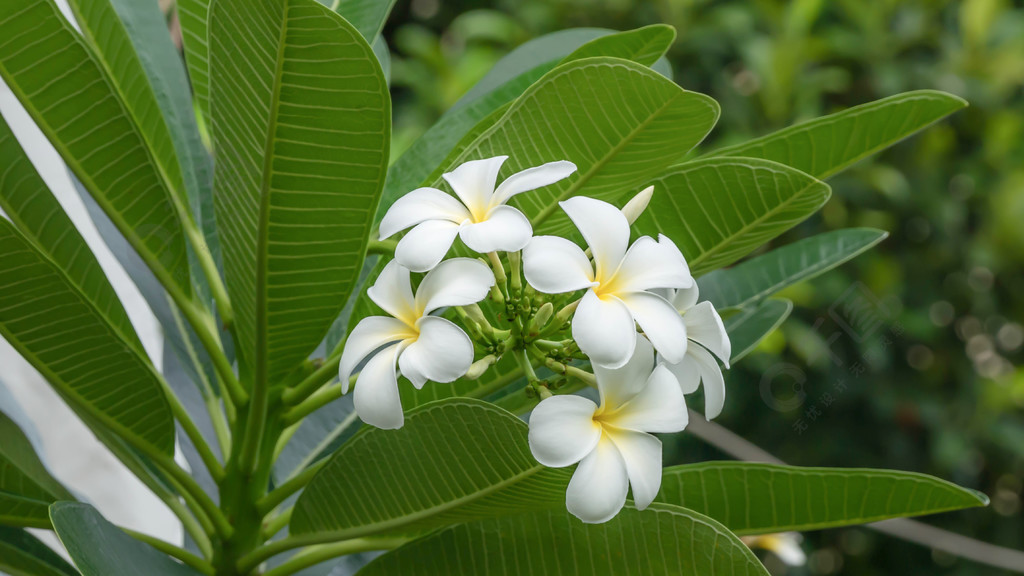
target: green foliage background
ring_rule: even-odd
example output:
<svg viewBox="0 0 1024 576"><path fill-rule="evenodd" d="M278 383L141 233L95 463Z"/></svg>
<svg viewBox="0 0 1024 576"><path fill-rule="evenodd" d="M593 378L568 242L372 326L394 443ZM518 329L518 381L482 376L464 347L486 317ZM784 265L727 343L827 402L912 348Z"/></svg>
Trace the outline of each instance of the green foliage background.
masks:
<svg viewBox="0 0 1024 576"><path fill-rule="evenodd" d="M399 2L384 34L393 51L392 80L396 123L392 154L395 158L506 53L529 38L568 27L589 26L623 30L654 23L675 25L679 38L668 55L681 86L714 96L724 112L708 143L727 145L808 119L904 91L933 88L963 96L972 105L940 124L832 179L833 197L822 211L774 243L779 246L823 231L864 225L890 231L890 238L837 271L786 291L797 308L780 330L726 377L730 393L720 422L794 465L886 467L927 472L988 493L993 505L987 513L950 513L927 521L995 543L1018 548L1024 539L1021 499L1024 482L1024 353L1021 324L1024 314L1024 168L1024 6L1002 0L822 1L743 0L724 2L693 0L413 0ZM810 533L811 562L788 574L994 574L989 570L858 528ZM841 305L852 293L876 300L874 328L845 330L836 318L850 320ZM684 434L665 464L702 461L723 456ZM806 375L803 398L793 395L789 365ZM771 386L761 376L782 372ZM770 558L765 561L780 574L785 570Z"/></svg>

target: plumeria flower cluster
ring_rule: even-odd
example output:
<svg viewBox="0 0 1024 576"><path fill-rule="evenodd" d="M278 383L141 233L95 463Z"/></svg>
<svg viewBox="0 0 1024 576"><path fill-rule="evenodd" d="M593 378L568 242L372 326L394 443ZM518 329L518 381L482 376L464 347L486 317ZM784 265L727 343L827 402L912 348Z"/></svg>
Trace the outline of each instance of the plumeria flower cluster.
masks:
<svg viewBox="0 0 1024 576"><path fill-rule="evenodd" d="M642 236L630 243L630 228L645 209L654 191L649 186L620 209L607 202L579 195L559 203L581 236L583 246L566 237L534 234L534 223L510 201L520 194L561 183L577 171L571 162L555 161L518 172L497 183L507 156L469 161L442 175L454 195L437 188L418 188L401 197L385 214L378 230L382 241L403 233L394 247L394 259L385 265L367 294L387 315L364 317L347 337L340 362L340 377L345 394L354 383L354 408L365 423L390 430L404 425L399 375L418 389L429 383L479 378L504 356L514 357L528 396L539 400L529 419L529 444L535 459L549 467L577 466L567 489L567 509L586 523L604 522L618 514L631 490L635 507L643 509L653 501L661 484L662 448L655 434L681 432L689 422L685 396L704 384L705 416L713 419L724 407L725 387L719 360L727 367L732 350L722 320L710 302L698 302L698 289L682 253L667 236ZM599 402L571 393L588 386L596 389Z"/></svg>

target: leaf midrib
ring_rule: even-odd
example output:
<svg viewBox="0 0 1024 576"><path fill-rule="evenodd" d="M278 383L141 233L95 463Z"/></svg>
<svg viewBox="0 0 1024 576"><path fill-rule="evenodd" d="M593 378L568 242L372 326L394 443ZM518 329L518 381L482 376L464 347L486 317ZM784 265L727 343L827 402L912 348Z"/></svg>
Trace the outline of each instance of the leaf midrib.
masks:
<svg viewBox="0 0 1024 576"><path fill-rule="evenodd" d="M689 169L698 169L702 166L730 164L748 168L771 168L766 164L775 164L791 171L795 175L802 175L810 179L806 185L771 209L764 213L759 217L745 224L739 229L697 256L690 261L690 267L694 268L706 259L717 254L721 249L736 238L747 234L750 230L789 206L798 199L803 199L813 188L820 188L826 192L826 200L830 190L824 182L790 167L772 161L754 158L750 159L739 157L735 157L728 160L724 158L713 158L692 162L695 164L699 162L701 166L696 166ZM734 160L754 160L754 163L737 161ZM755 166L762 162L767 166ZM685 167L688 162L677 166Z"/></svg>

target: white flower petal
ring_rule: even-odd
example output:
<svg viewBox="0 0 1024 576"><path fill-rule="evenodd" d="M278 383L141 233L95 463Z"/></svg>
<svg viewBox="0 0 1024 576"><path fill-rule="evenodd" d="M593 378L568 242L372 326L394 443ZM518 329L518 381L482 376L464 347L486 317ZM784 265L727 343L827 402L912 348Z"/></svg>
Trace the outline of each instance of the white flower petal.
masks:
<svg viewBox="0 0 1024 576"><path fill-rule="evenodd" d="M614 517L623 507L628 490L628 479L625 461L616 446L606 437L602 437L596 446L581 462L574 473L567 488L566 503L568 511L585 523L602 523Z"/></svg>
<svg viewBox="0 0 1024 576"><path fill-rule="evenodd" d="M634 319L659 353L669 362L674 363L682 360L687 348L687 329L682 317L668 301L657 295L647 292L635 292L627 294L618 294L619 298L628 308Z"/></svg>
<svg viewBox="0 0 1024 576"><path fill-rule="evenodd" d="M789 566L803 566L806 562L806 555L800 544L800 535L796 533L781 533L783 534L769 535L762 537L762 546L775 554L785 564Z"/></svg>
<svg viewBox="0 0 1024 576"><path fill-rule="evenodd" d="M726 390L722 371L718 363L708 351L699 345L692 345L687 353L684 364L689 363L697 372L704 388L705 406L705 416L708 421L720 415L724 405Z"/></svg>
<svg viewBox="0 0 1024 576"><path fill-rule="evenodd" d="M533 232L530 222L518 209L510 206L498 206L490 211L486 220L482 222L465 224L460 230L460 237L469 248L479 253L485 253L499 251L509 252L521 250L530 242Z"/></svg>
<svg viewBox="0 0 1024 576"><path fill-rule="evenodd" d="M525 277L528 283L541 293L555 294L576 291L593 285L593 269L588 258L580 247L566 239L554 236L538 236L533 238L523 251L522 257Z"/></svg>
<svg viewBox="0 0 1024 576"><path fill-rule="evenodd" d="M468 211L456 198L435 188L424 187L416 189L399 198L387 211L380 224L379 234L382 240L410 227L425 221L434 219L445 220L458 224L471 217Z"/></svg>
<svg viewBox="0 0 1024 576"><path fill-rule="evenodd" d="M695 392L698 388L700 383L701 377L700 367L695 359L693 352L701 346L695 344L687 347L687 354L681 362L676 364L665 363L664 365L673 373L683 394L689 394ZM664 361L660 356L658 361Z"/></svg>
<svg viewBox="0 0 1024 576"><path fill-rule="evenodd" d="M386 344L407 339L415 336L410 327L397 319L380 316L371 316L361 319L346 340L339 366L339 374L343 395L348 393L350 377L355 368L370 354Z"/></svg>
<svg viewBox="0 0 1024 576"><path fill-rule="evenodd" d="M622 301L614 297L599 298L593 290L587 290L574 314L572 322L572 334L580 349L596 364L611 368L622 367L633 355L637 338L633 318L629 310Z"/></svg>
<svg viewBox="0 0 1024 576"><path fill-rule="evenodd" d="M628 402L644 388L655 365L654 351L649 341L641 336L637 336L634 353L626 364L618 368L607 368L597 364L592 365L602 402L602 408L606 411L614 411Z"/></svg>
<svg viewBox="0 0 1024 576"><path fill-rule="evenodd" d="M731 343L721 317L710 302L705 301L697 304L685 312L682 318L686 326L688 338L702 345L721 359L728 368L731 354Z"/></svg>
<svg viewBox="0 0 1024 576"><path fill-rule="evenodd" d="M415 299L418 316L424 316L442 307L467 305L478 302L484 298L495 281L494 275L489 267L480 261L470 258L452 258L441 263L428 272L418 287Z"/></svg>
<svg viewBox="0 0 1024 576"><path fill-rule="evenodd" d="M507 203L513 196L523 192L537 189L557 182L573 174L577 168L572 162L564 161L557 161L526 169L510 176L498 186L491 201L493 206Z"/></svg>
<svg viewBox="0 0 1024 576"><path fill-rule="evenodd" d="M399 343L388 347L373 356L363 369L357 379L354 395L354 403L357 414L366 424L384 429L399 429L405 422L398 387L396 369L396 358L403 349L403 344Z"/></svg>
<svg viewBox="0 0 1024 576"><path fill-rule="evenodd" d="M577 227L590 247L596 267L596 276L599 281L606 281L615 273L627 249L629 238L629 226L626 218L618 208L606 202L586 197L579 196L560 202L560 205Z"/></svg>
<svg viewBox="0 0 1024 576"><path fill-rule="evenodd" d="M650 237L644 236L635 241L625 255L615 275L614 285L617 292L635 292L660 288L686 288L694 283L684 257L678 249L667 237L661 236L659 242Z"/></svg>
<svg viewBox="0 0 1024 576"><path fill-rule="evenodd" d="M412 292L409 269L392 260L383 269L372 286L367 291L368 296L379 306L389 314L407 323L410 327L414 325L419 315L415 312L415 300Z"/></svg>
<svg viewBox="0 0 1024 576"><path fill-rule="evenodd" d="M690 309L697 303L699 296L699 289L698 285L695 281L692 286L688 288L684 288L673 291L674 293L668 298L672 303L676 310L682 313Z"/></svg>
<svg viewBox="0 0 1024 576"><path fill-rule="evenodd" d="M618 428L649 433L672 433L682 431L688 423L688 413L683 394L673 373L664 365L659 365L650 375L641 391L611 414L606 417L604 421Z"/></svg>
<svg viewBox="0 0 1024 576"><path fill-rule="evenodd" d="M396 248L395 255L396 260L406 267L415 272L425 272L432 269L444 258L451 246L459 230L459 225L445 220L427 220L412 228L399 242Z"/></svg>
<svg viewBox="0 0 1024 576"><path fill-rule="evenodd" d="M472 213L477 214L485 213L490 204L498 174L507 156L499 156L492 158L469 161L462 164L449 173L443 174L443 178L447 181L455 193Z"/></svg>
<svg viewBox="0 0 1024 576"><path fill-rule="evenodd" d="M561 395L548 398L539 403L530 416L529 423L529 445L536 460L545 466L558 468L568 466L580 461L594 449L600 439L602 429L593 419L597 406L590 400L579 396L569 395Z"/></svg>
<svg viewBox="0 0 1024 576"><path fill-rule="evenodd" d="M642 510L649 506L659 491L662 477L662 445L659 439L649 434L628 430L616 429L612 427L605 427L606 434L616 446L624 461L629 481L632 488L634 503L637 509Z"/></svg>
<svg viewBox="0 0 1024 576"><path fill-rule="evenodd" d="M420 332L418 338L406 348L399 357L399 367L402 374L410 380L418 390L429 380L441 383L451 382L466 374L473 360L473 346L468 336L456 325L444 318L429 316L421 319L418 324Z"/></svg>

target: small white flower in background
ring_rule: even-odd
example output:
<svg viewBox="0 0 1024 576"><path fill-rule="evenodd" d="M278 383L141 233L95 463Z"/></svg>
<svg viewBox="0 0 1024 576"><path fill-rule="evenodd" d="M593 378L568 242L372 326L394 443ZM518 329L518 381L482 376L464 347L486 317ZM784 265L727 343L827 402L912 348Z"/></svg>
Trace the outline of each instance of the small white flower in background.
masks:
<svg viewBox="0 0 1024 576"><path fill-rule="evenodd" d="M681 315L686 329L686 337L690 341L684 358L680 362L672 363L665 358L659 357L675 375L684 394L691 394L703 381L705 400L705 417L710 420L718 416L723 410L726 390L722 370L714 356L718 357L728 369L731 355L731 343L720 316L709 301L698 302L698 288L695 283L691 288L663 293Z"/></svg>
<svg viewBox="0 0 1024 576"><path fill-rule="evenodd" d="M577 167L569 161L558 161L527 169L512 175L495 188L498 174L507 156L466 162L443 176L459 199L437 189L426 187L413 190L399 199L386 213L380 225L380 236L382 240L413 226L397 245L395 256L399 263L415 272L423 272L431 269L441 261L458 235L469 248L479 253L519 251L526 246L533 233L530 221L517 209L506 204L515 195L555 183L574 173Z"/></svg>
<svg viewBox="0 0 1024 576"><path fill-rule="evenodd" d="M399 393L396 368L419 389L428 381L451 382L465 374L473 361L473 346L468 336L452 322L430 314L440 308L473 304L483 299L495 280L490 268L477 260L466 258L454 258L439 265L425 276L414 295L412 290L409 270L393 260L388 264L368 292L369 297L391 316L370 316L361 320L348 337L340 360L339 373L343 394L348 392L350 376L360 362L367 360L356 381L354 400L356 412L365 423L383 429L395 429L403 426L404 418Z"/></svg>
<svg viewBox="0 0 1024 576"><path fill-rule="evenodd" d="M775 555L785 564L789 566L803 566L806 562L806 555L800 545L802 537L799 533L793 532L741 537L743 541L750 549L762 549L770 551Z"/></svg>
<svg viewBox="0 0 1024 576"><path fill-rule="evenodd" d="M566 499L567 509L585 523L601 523L614 517L623 506L630 485L636 507L643 510L652 502L660 487L662 472L662 442L650 433L680 432L687 425L688 417L684 398L672 374L663 366L656 366L653 349L647 339L639 338L631 359L621 368L611 369L593 366L601 399L600 407L588 399L574 395L553 396L541 401L529 419L529 442L534 458L547 467L564 467L580 462L568 486Z"/></svg>
<svg viewBox="0 0 1024 576"><path fill-rule="evenodd" d="M581 247L566 239L553 236L536 236L523 252L524 275L537 291L555 294L587 289L574 314L572 334L580 349L596 364L612 368L621 366L631 357L637 338L634 322L639 325L659 353L669 362L682 362L687 348L686 329L680 316L669 301L649 291L660 288L690 288L694 283L683 255L671 240L661 234L657 241L645 235L629 246L629 223L625 214L609 203L585 197L575 197L559 203L582 234L593 254L593 266Z"/></svg>

